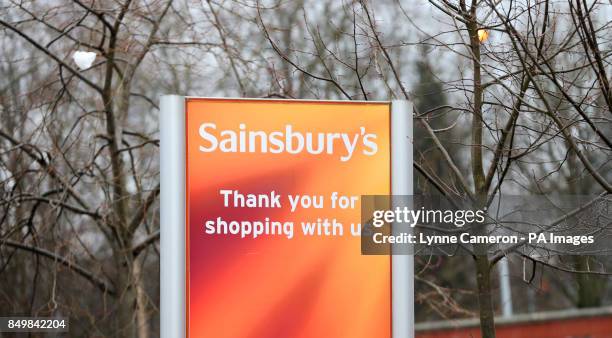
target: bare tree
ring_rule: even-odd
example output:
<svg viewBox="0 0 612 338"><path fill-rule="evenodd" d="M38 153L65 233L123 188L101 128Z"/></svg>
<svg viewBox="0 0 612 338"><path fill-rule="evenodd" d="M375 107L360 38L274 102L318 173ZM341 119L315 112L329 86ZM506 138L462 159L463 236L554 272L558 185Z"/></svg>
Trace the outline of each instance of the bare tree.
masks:
<svg viewBox="0 0 612 338"><path fill-rule="evenodd" d="M585 193L606 196L612 191L611 157L610 4L600 1L571 0L469 1L460 0L398 1L256 1L211 0L195 2L74 0L49 2L11 1L1 5L0 37L3 47L0 56L0 265L2 285L29 285L11 298L0 288L0 308L10 313L64 315L76 318L75 332L87 335L150 337L156 333L159 252L156 243L159 236L156 96L163 93L295 98L363 100L403 98L422 103L430 87L439 94L414 112L417 133L423 142L416 142L415 170L428 193L469 200L484 208L502 194L530 194ZM462 265L462 277L473 271L471 281L459 282L455 271L448 277L457 287L448 287L435 271L445 264L456 264L460 260L423 258L416 273L422 294L416 295L440 317L472 315L470 299L475 297L483 337L495 337L493 268L507 253L490 253L484 248L474 254L471 270ZM591 258L545 260L515 255L549 271L572 274L584 290L595 275L607 279L607 262L594 272ZM71 58L75 50L95 51L97 59L89 69L78 69Z"/></svg>
<svg viewBox="0 0 612 338"><path fill-rule="evenodd" d="M276 13L276 7L260 5L256 18L270 46L280 59L310 81L319 81L347 99L373 97L362 90L372 83L383 81L391 96L415 100L408 88L406 77L401 71L402 61L396 56L416 45L427 45L446 51L462 66L458 79L445 81L449 89L457 91L464 100L424 112L414 112L420 126L436 147L449 173L445 175L430 171L433 166L415 162L415 168L444 196L462 195L475 202L477 207L486 207L499 193L554 193L528 187L540 187L543 181L557 183L559 170L568 170L567 156L575 157L580 175L597 186L594 193L610 194L611 190L609 170L612 149L609 142L609 55L601 45L609 45L610 22L597 20L597 9L606 5L581 1L562 3L547 1L504 2L492 1L453 2L431 0L430 4L442 15L441 24L443 28L430 34L414 23L413 6L394 3L347 2L343 7L345 14L357 29L352 31L339 24L329 23L343 39L322 40L320 32L307 31L313 46L308 51L284 45L272 33L273 14L264 17L263 12ZM484 248L474 254L475 273L482 337L495 337L491 269L506 253L490 256ZM440 140L439 135L449 129L431 127L430 119L435 119L435 111L449 109L459 122L447 127L467 127L472 133L463 144L468 161L465 167L448 150L449 144ZM420 39L411 43L397 35L397 31L382 29L378 10L390 21L391 12L404 14L404 20L422 33ZM348 47L338 47L363 38L362 50L366 60L361 59L359 52L350 56ZM354 64L377 64L378 76L369 77ZM571 271L579 275L589 274L579 266L569 268L539 262L550 268ZM302 62L287 53L288 47L294 54L313 55ZM305 26L314 25L308 22L309 6L302 5ZM320 60L316 68L307 64L311 59ZM566 57L574 60L567 68Z"/></svg>
<svg viewBox="0 0 612 338"><path fill-rule="evenodd" d="M4 46L15 46L15 50L5 50L6 76L1 85L2 119L0 126L0 165L1 183L0 244L3 269L14 267L16 258L24 262L36 262L36 268L23 270L24 278L33 278L31 292L24 291L24 299L31 299L29 306L0 302L4 313L40 314L78 318L71 328L86 335L97 334L118 337L151 337L157 329L158 250L155 246L159 233L157 206L159 191L156 109L156 96L162 91L149 83L155 76L149 70L156 67L170 69L165 73L172 76L174 65L155 57L184 42L174 40L176 32L191 24L180 16L171 1L138 2L78 1L53 2L16 1L3 5L0 27ZM83 49L96 53L96 61L89 69L78 69L71 59L74 51ZM4 282L19 286L23 281L3 275ZM70 280L68 276L78 276L91 285ZM53 285L52 290L38 291L40 285ZM67 275L59 275L62 270L72 271ZM207 48L204 42L197 49ZM40 279L51 279L44 284Z"/></svg>

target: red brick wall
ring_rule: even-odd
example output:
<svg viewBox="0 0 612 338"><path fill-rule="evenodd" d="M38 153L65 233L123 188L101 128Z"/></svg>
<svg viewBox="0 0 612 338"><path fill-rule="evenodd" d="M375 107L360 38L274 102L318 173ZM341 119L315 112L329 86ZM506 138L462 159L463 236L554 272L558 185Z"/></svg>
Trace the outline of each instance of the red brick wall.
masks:
<svg viewBox="0 0 612 338"><path fill-rule="evenodd" d="M556 321L549 321L530 323L518 323L514 324L498 325L496 338L612 338L612 317L598 317L567 319ZM416 338L480 338L479 327L471 327L453 330L441 330L422 332L417 332Z"/></svg>

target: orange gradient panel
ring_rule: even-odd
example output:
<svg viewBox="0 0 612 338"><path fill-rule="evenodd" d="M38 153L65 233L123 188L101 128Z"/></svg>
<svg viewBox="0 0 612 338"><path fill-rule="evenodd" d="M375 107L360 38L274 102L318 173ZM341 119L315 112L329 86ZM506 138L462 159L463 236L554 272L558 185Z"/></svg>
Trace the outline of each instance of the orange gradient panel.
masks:
<svg viewBox="0 0 612 338"><path fill-rule="evenodd" d="M360 206L350 209L331 208L330 197L333 192L346 196L390 193L390 164L389 105L381 103L357 103L263 100L188 99L186 103L187 131L187 268L188 337L200 338L312 338L316 337L387 338L391 337L391 287L390 256L361 256L359 237L351 235L350 224L360 222ZM299 154L262 152L243 152L201 151L199 147L212 145L200 133L200 125L213 122L217 129L207 129L218 137L222 130L240 131L241 123L245 131L284 132L289 124L295 133L346 133L352 137L366 133L376 134L377 152L373 155L364 154L364 145L359 143L349 161L340 160L346 152L342 139L332 139L333 151L313 154L304 151ZM216 221L219 216L226 221L266 221L294 222L293 236L290 240L287 235L263 235L257 238L205 233L205 221ZM262 194L274 191L281 195L282 208L243 208L225 207L219 190L237 190L242 193ZM304 236L301 223L319 219L335 219L343 224L344 234L335 236ZM324 208L299 209L292 213L287 195L324 196Z"/></svg>

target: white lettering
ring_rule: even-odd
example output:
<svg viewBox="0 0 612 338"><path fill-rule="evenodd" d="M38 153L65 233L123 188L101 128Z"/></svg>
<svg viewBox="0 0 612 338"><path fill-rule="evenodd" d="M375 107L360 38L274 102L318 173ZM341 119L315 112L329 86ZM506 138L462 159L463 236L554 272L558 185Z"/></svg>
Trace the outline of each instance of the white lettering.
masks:
<svg viewBox="0 0 612 338"><path fill-rule="evenodd" d="M249 130L246 124L242 123L238 125L238 131L229 129L218 131L216 123L202 123L199 128L199 134L203 141L199 146L200 152L210 152L219 151L227 153L251 153L255 152L277 154L285 153L294 154L307 153L313 155L327 154L332 155L336 153L341 162L349 161L358 152L366 156L373 156L378 152L377 135L372 133L367 133L365 127L360 127L359 132L349 133L302 132L294 129L290 124L285 125L284 129L268 132L260 130Z"/></svg>

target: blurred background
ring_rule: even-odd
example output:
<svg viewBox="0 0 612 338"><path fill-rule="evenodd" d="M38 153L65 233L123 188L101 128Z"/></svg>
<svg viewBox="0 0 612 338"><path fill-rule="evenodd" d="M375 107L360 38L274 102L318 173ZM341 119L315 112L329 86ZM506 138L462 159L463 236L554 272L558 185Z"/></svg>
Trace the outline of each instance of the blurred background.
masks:
<svg viewBox="0 0 612 338"><path fill-rule="evenodd" d="M170 1L166 0L2 0L0 8L0 316L70 317L70 337L159 337L159 155L158 96L165 94L201 96L360 100L409 99L415 103L415 186L418 193L478 197L483 205L501 193L513 195L594 195L607 200L612 190L612 47L612 2L605 0L379 0L375 1L241 0ZM416 258L416 317L421 337L612 337L611 259L605 256L569 256L560 253L543 258L516 254ZM526 327L533 324L545 328L540 335ZM503 331L514 324L514 334Z"/></svg>

